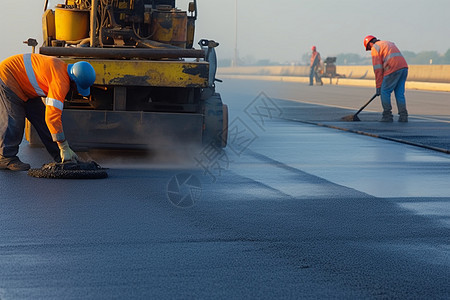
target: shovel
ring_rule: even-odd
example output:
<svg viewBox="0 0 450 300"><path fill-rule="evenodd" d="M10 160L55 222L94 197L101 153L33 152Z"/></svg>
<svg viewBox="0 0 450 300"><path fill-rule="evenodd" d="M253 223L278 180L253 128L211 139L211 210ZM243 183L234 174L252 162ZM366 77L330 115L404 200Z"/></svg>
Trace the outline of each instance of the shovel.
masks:
<svg viewBox="0 0 450 300"><path fill-rule="evenodd" d="M358 116L359 113L372 102L372 100L376 98L377 96L377 94L374 94L371 99L360 108L355 114L346 116L341 118L341 120L346 121L360 121L359 117Z"/></svg>

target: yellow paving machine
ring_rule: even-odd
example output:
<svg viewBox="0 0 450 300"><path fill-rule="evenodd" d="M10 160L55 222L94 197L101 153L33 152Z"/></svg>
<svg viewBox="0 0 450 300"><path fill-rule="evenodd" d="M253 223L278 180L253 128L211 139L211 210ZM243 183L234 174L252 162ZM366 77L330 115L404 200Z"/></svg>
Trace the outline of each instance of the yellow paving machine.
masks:
<svg viewBox="0 0 450 300"><path fill-rule="evenodd" d="M194 43L195 22L197 18L197 1L190 2L186 11L177 8L174 0L67 0L50 7L48 0L44 3L43 26L43 44L38 49L41 54L59 57L69 63L84 61L91 63L96 72L96 80L89 97L83 97L74 92L69 93L64 104L63 121L65 135L74 148L154 148L169 147L179 144L212 144L217 147L225 147L227 142L228 109L215 89L217 62L215 48L219 44L212 40L200 40L197 47ZM38 138L29 124L26 129L26 138L32 144L38 143ZM31 47L37 45L29 40Z"/></svg>

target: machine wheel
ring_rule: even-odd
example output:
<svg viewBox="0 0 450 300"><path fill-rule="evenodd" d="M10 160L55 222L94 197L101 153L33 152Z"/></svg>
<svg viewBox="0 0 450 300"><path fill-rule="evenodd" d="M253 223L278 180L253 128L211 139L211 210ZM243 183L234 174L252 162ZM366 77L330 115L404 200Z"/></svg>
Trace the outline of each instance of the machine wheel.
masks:
<svg viewBox="0 0 450 300"><path fill-rule="evenodd" d="M220 94L216 93L212 95L212 96L205 100L204 120L203 143L206 144L212 143L218 147L223 148L227 145L228 117L228 109L226 105L223 105Z"/></svg>

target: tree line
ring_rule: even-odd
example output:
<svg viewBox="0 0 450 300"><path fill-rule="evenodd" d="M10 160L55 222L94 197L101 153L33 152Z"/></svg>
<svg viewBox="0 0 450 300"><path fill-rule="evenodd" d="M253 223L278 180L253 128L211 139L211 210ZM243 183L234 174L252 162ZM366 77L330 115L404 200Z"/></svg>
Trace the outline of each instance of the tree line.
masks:
<svg viewBox="0 0 450 300"><path fill-rule="evenodd" d="M450 64L450 49L448 49L445 54L441 54L436 51L424 51L417 53L410 51L402 51L402 53L408 63L409 64L414 65L437 64L437 65L444 64ZM344 53L336 56L337 57L336 64L339 65L366 65L372 63L371 57L364 57L357 54L348 53Z"/></svg>
<svg viewBox="0 0 450 300"><path fill-rule="evenodd" d="M409 65L419 65L436 64L434 65L450 64L450 48L443 54L441 54L436 51L424 51L417 53L410 51L402 51L402 53ZM304 53L302 56L300 61L288 62L278 62L267 59L256 60L251 56L247 56L243 58L239 58L238 65L241 66L259 66L292 65L309 65L311 53ZM372 65L371 55L363 56L353 53L343 53L336 55L336 65ZM228 67L232 65L232 60L226 58L224 59L219 59L218 63L220 67ZM323 61L327 56L321 53Z"/></svg>

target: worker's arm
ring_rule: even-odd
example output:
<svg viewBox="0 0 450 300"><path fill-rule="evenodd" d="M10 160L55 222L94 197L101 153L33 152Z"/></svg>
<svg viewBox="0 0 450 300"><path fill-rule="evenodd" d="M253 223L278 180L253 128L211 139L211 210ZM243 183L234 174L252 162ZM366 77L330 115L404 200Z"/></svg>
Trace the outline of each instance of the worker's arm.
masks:
<svg viewBox="0 0 450 300"><path fill-rule="evenodd" d="M46 102L46 109L45 116L46 122L51 134L53 139L57 144L60 150L60 154L62 162L71 161L79 161L78 157L74 151L70 148L68 143L65 138L63 130L61 118L63 105L61 101L47 97Z"/></svg>
<svg viewBox="0 0 450 300"><path fill-rule="evenodd" d="M65 137L64 133L61 119L63 107L63 102L49 97L47 97L45 101L46 108L45 113L45 120L51 134L53 141L57 142L58 141L64 141Z"/></svg>
<svg viewBox="0 0 450 300"><path fill-rule="evenodd" d="M377 50L376 47L372 47L371 54L372 52L372 58L374 73L375 73L376 87L377 89L381 87L383 80L384 75L383 62L382 58L380 54Z"/></svg>

